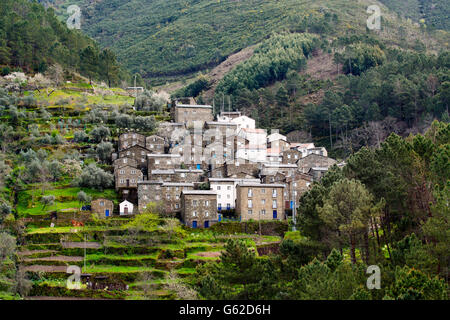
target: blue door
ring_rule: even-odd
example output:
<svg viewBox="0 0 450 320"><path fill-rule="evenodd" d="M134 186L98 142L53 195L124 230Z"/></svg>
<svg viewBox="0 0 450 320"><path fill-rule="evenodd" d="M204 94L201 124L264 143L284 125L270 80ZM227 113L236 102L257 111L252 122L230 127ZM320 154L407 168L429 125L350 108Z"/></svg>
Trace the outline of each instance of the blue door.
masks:
<svg viewBox="0 0 450 320"><path fill-rule="evenodd" d="M108 217L109 217L109 210L107 210L109 209L105 210L105 216Z"/></svg>
<svg viewBox="0 0 450 320"><path fill-rule="evenodd" d="M209 226L209 221L205 221L204 224L204 228L208 228Z"/></svg>
<svg viewBox="0 0 450 320"><path fill-rule="evenodd" d="M273 210L273 219L277 219L277 210Z"/></svg>
<svg viewBox="0 0 450 320"><path fill-rule="evenodd" d="M199 164L197 164L197 169L200 170L201 169L201 165Z"/></svg>
<svg viewBox="0 0 450 320"><path fill-rule="evenodd" d="M192 228L197 228L197 221L193 221L192 224Z"/></svg>
<svg viewBox="0 0 450 320"><path fill-rule="evenodd" d="M221 222L222 220L222 215L220 214L218 214L218 222Z"/></svg>

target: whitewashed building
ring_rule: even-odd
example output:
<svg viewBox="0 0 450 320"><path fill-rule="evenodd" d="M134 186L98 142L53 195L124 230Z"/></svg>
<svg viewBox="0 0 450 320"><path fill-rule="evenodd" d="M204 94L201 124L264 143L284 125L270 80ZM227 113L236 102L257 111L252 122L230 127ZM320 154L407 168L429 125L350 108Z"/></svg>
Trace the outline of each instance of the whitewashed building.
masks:
<svg viewBox="0 0 450 320"><path fill-rule="evenodd" d="M239 131L241 129L255 129L256 127L256 121L248 116L243 115L232 119L231 118L231 122L236 123L238 126L237 130Z"/></svg>
<svg viewBox="0 0 450 320"><path fill-rule="evenodd" d="M134 205L130 202L126 200L119 204L119 212L121 216L124 215L130 215L134 213Z"/></svg>
<svg viewBox="0 0 450 320"><path fill-rule="evenodd" d="M236 196L236 187L238 184L253 183L260 183L260 179L249 179L227 178L209 178L210 189L217 193L217 205L219 211L224 210L229 210L235 208Z"/></svg>

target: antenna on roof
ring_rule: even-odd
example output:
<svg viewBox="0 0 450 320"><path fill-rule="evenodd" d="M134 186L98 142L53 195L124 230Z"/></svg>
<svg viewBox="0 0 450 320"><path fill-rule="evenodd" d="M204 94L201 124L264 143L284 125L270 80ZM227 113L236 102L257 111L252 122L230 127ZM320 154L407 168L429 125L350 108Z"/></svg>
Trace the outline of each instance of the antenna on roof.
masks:
<svg viewBox="0 0 450 320"><path fill-rule="evenodd" d="M222 91L222 103L221 112L224 112L224 94Z"/></svg>

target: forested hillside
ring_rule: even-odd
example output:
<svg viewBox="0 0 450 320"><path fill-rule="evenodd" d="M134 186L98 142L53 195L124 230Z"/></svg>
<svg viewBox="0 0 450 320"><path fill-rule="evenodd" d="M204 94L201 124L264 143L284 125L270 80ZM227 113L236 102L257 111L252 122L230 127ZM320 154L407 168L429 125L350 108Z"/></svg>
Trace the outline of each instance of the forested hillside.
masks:
<svg viewBox="0 0 450 320"><path fill-rule="evenodd" d="M2 0L0 4L0 58L0 66L3 66L3 75L18 69L27 73L45 72L55 63L66 69L77 72L91 79L107 81L109 84L118 82L120 78L124 78L126 74L121 70L114 53L108 49L101 50L94 40L80 32L69 30L65 24L59 21L51 9L45 10L43 6L26 0Z"/></svg>
<svg viewBox="0 0 450 320"><path fill-rule="evenodd" d="M400 15L411 19L417 22L418 21L430 28L449 30L450 26L449 20L450 14L450 0L379 0L385 5L396 12Z"/></svg>
<svg viewBox="0 0 450 320"><path fill-rule="evenodd" d="M150 1L134 0L86 1L47 1L41 1L56 8L63 19L67 19L67 5L72 4L80 4L82 11L82 30L99 41L103 47L112 47L117 53L120 61L132 70L148 78L187 75L216 65L232 53L260 42L269 36L273 32L289 31L294 32L309 32L331 37L347 34L360 34L366 31L367 8L372 2L350 0L324 1L307 1L291 0L275 1L253 0L240 1L192 0L156 0ZM430 49L438 47L432 37L417 35L416 28L399 19L379 3L383 11L383 32L379 35L388 42L398 44L400 39L409 39L411 34L426 42ZM399 35L399 27L406 29L406 34ZM409 47L415 45L406 41L402 46Z"/></svg>

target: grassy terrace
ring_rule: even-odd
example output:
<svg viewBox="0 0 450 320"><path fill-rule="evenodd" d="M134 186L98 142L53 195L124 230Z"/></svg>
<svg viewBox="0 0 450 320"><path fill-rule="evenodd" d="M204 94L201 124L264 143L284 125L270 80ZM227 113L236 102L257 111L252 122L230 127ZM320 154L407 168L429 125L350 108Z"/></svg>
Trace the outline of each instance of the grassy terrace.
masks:
<svg viewBox="0 0 450 320"><path fill-rule="evenodd" d="M228 239L238 238L243 240L252 247L280 241L281 237L241 233L225 234L211 230L194 230L178 225L170 237L161 228L165 223L165 219L140 216L136 218L115 218L104 220L92 220L85 226L76 228L72 226L42 227L30 226L26 229L24 249L29 250L19 257L28 271L33 282L32 296L65 296L116 299L174 299L178 296L171 289L170 282L177 282L177 285L188 285L195 281L196 267L201 264L217 261ZM70 265L80 266L83 273L92 274L94 280L101 276L107 284L129 285L129 290L93 290L85 286L77 292L66 288L67 275L64 268ZM85 251L83 244L84 235L88 235L88 242L93 245ZM78 190L73 189L69 192L62 188L62 195L73 194ZM137 234L134 223L135 219L142 224Z"/></svg>
<svg viewBox="0 0 450 320"><path fill-rule="evenodd" d="M99 197L110 199L116 203L118 202L116 192L112 189L108 189L101 192L100 191L87 188L72 187L70 186L54 188L42 192L38 185L35 189L28 189L19 193L18 198L17 210L20 217L26 217L32 215L43 215L55 210L60 211L70 210L71 211L78 211L81 206L77 199L77 195L81 190L95 199ZM51 206L44 208L42 203L37 200L43 196L47 196L51 195L55 196L55 204Z"/></svg>
<svg viewBox="0 0 450 320"><path fill-rule="evenodd" d="M57 108L62 107L71 109L72 108L82 108L87 111L90 109L85 105L94 104L117 105L134 104L134 98L128 95L128 94L125 90L118 88L109 89L97 88L93 89L91 85L84 83L74 83L72 84L66 84L65 87L58 89L48 88L43 90L30 92L25 92L25 95L33 95L36 100L40 103L46 104L51 108Z"/></svg>

